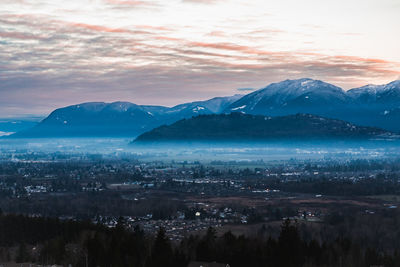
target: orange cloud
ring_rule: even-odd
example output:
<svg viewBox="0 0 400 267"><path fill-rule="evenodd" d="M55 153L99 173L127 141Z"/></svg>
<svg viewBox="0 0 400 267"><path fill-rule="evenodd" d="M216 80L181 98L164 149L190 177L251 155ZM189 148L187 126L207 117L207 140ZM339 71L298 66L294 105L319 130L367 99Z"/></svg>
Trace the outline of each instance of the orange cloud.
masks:
<svg viewBox="0 0 400 267"><path fill-rule="evenodd" d="M236 51L250 54L261 55L269 55L272 53L270 52L257 49L246 46L238 45L230 43L215 43L195 42L190 42L189 44L190 46L208 48L218 49L223 50Z"/></svg>
<svg viewBox="0 0 400 267"><path fill-rule="evenodd" d="M130 31L127 30L118 28L111 28L103 26L98 25L94 25L81 23L73 23L72 26L73 26L86 29L93 31L106 32L122 33L126 33Z"/></svg>

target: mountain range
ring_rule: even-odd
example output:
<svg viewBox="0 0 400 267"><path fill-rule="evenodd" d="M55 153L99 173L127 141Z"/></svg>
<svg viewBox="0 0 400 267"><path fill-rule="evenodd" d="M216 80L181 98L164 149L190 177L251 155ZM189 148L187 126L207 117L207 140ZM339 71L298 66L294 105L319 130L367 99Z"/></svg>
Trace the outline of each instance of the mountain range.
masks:
<svg viewBox="0 0 400 267"><path fill-rule="evenodd" d="M192 142L199 141L248 142L254 141L287 140L325 140L329 139L340 140L354 140L390 138L397 136L389 132L378 128L357 126L347 122L339 120L325 118L309 114L297 114L293 115L272 117L259 115L252 115L240 113L201 115L188 119L184 119L169 125L164 125L156 128L139 136L135 139L134 143L160 142L171 141L188 141Z"/></svg>
<svg viewBox="0 0 400 267"><path fill-rule="evenodd" d="M6 136L14 133L20 131L32 128L33 127L40 121L44 118L43 117L37 116L31 116L27 115L29 116L23 116L15 118L0 118L0 136Z"/></svg>
<svg viewBox="0 0 400 267"><path fill-rule="evenodd" d="M218 97L208 100L182 104L173 107L138 105L127 102L116 102L112 103L92 102L69 106L55 110L46 118L32 128L16 133L11 137L36 137L119 136L134 137L160 126L170 124L183 119L200 115L217 114L228 114L234 112L239 112L244 114L270 116L284 116L300 113L347 121L357 125L377 127L396 132L400 132L400 79L385 85L369 85L347 91L326 82L306 78L294 80L287 80L277 83L272 83L266 87L245 95L236 95L228 97Z"/></svg>
<svg viewBox="0 0 400 267"><path fill-rule="evenodd" d="M14 134L10 137L25 137L29 138L34 137L100 137L104 136L123 137L133 137L163 124L167 124L172 123L183 118L190 118L196 115L221 113L232 103L239 99L242 95L236 95L228 97L218 97L204 101L200 101L178 105L170 108L162 106L138 105L128 102L115 102L111 103L97 102L84 103L70 106L54 110L50 115L32 128Z"/></svg>
<svg viewBox="0 0 400 267"><path fill-rule="evenodd" d="M274 83L264 88L244 96L240 99L229 106L224 112L240 111L247 114L277 116L280 116L299 113L306 113L344 120L360 125L378 127L393 131L400 131L400 80L394 81L385 85L369 85L345 91L338 87L322 81L304 78L296 80L288 80L278 83Z"/></svg>

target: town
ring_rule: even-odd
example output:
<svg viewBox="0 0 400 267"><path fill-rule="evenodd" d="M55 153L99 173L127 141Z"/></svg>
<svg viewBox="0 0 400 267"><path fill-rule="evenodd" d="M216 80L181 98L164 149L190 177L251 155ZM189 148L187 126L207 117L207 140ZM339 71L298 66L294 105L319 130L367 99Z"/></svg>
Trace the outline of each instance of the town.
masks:
<svg viewBox="0 0 400 267"><path fill-rule="evenodd" d="M113 228L121 219L128 230L139 226L147 233L156 233L162 226L170 239L178 242L190 234L204 233L210 226L222 232L229 230L249 234L257 234L260 228L268 226L272 235L278 223L288 218L311 225L320 225L332 219L332 216L346 216L345 212L365 214L371 216L384 212L397 212L397 206L400 199L396 196L400 191L399 177L400 161L395 159L375 160L348 160L344 161L320 160L297 160L266 162L262 161L238 162L213 161L206 164L194 161L140 161L134 158L104 159L98 155L48 155L44 158L30 154L0 161L0 207L4 213L13 213L36 217L53 217L62 220L86 220Z"/></svg>

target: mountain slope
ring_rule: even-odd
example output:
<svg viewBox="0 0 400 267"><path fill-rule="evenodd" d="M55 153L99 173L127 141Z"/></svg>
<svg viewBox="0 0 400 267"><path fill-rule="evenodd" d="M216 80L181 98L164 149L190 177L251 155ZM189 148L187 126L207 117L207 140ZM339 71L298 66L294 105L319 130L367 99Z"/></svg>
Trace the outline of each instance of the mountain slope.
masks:
<svg viewBox="0 0 400 267"><path fill-rule="evenodd" d="M352 89L346 92L340 88L330 84L320 81L305 78L307 79L289 80L278 83L274 83L262 89L256 91L243 97L229 106L224 112L226 113L235 112L240 112L248 114L274 116L281 116L299 113L306 113L338 119L345 120L360 125L370 126L383 128L392 131L400 131L400 85L400 81L395 81L385 85L368 85L363 87Z"/></svg>
<svg viewBox="0 0 400 267"><path fill-rule="evenodd" d="M26 117L6 118L0 118L0 136L13 134L13 133L31 128L38 124L40 120L44 119L43 118L38 116L30 116Z"/></svg>
<svg viewBox="0 0 400 267"><path fill-rule="evenodd" d="M185 118L189 118L200 115L213 114L218 114L224 111L228 106L242 97L242 95L237 95L225 97L217 97L207 100L203 101L199 101L177 105L168 109L161 115L161 119L166 123L172 123L178 120Z"/></svg>
<svg viewBox="0 0 400 267"><path fill-rule="evenodd" d="M96 102L83 103L62 108L56 110L38 124L32 128L16 133L12 137L85 137L100 137L104 136L123 137L133 137L166 123L171 123L184 118L188 118L202 114L211 114L220 112L225 109L228 105L240 98L239 94L231 97L222 97L214 98L209 100L183 104L171 108L160 106L152 106L138 105L128 102L116 102L112 103Z"/></svg>
<svg viewBox="0 0 400 267"><path fill-rule="evenodd" d="M16 133L10 137L49 137L120 136L133 137L164 124L170 124L182 119L201 115L237 112L254 115L275 116L282 116L300 113L304 113L348 121L355 124L383 128L387 130L400 132L400 81L394 81L385 85L370 85L350 90L346 92L340 88L322 81L305 78L296 80L287 80L273 84L244 96L236 95L228 97L217 97L212 99L182 104L172 107L138 105L127 102L116 102L112 103L94 102L80 104L58 109L52 112L48 117L32 128Z"/></svg>
<svg viewBox="0 0 400 267"><path fill-rule="evenodd" d="M306 78L295 80L286 80L282 82L272 84L262 89L258 90L243 97L229 106L225 112L231 112L238 111L250 114L256 114L269 115L273 116L300 113L313 113L324 114L329 113L334 110L339 106L345 105L351 100L341 88L335 86L321 81Z"/></svg>
<svg viewBox="0 0 400 267"><path fill-rule="evenodd" d="M368 85L358 88L351 89L347 92L349 96L356 100L357 103L361 104L365 104L379 106L379 105L387 107L400 108L400 79L384 85Z"/></svg>
<svg viewBox="0 0 400 267"><path fill-rule="evenodd" d="M127 102L116 102L109 104L101 102L90 102L66 107L55 110L46 118L33 128L22 132L17 133L14 137L58 137L81 136L134 136L144 131L151 129L157 125L157 119L149 110L160 110L164 107L144 107Z"/></svg>
<svg viewBox="0 0 400 267"><path fill-rule="evenodd" d="M360 127L344 121L329 119L317 116L306 114L299 114L280 117L269 117L258 115L250 115L239 113L232 113L230 114L208 115L203 115L189 119L181 120L171 125L158 127L137 137L135 142L183 141L199 141L203 140L226 141L253 141L283 139L363 139L394 136L390 133L381 129L368 127Z"/></svg>
<svg viewBox="0 0 400 267"><path fill-rule="evenodd" d="M359 124L366 125L376 126L393 131L400 132L400 80L384 85L369 85L349 90L347 93L353 100L353 105L350 105L347 109L348 111L346 115L348 120Z"/></svg>

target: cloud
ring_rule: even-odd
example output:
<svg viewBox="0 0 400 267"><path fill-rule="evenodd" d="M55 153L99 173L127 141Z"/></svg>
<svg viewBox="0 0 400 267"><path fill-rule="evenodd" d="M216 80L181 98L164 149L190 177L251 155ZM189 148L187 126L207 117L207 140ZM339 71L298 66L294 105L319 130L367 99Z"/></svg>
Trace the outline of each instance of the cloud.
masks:
<svg viewBox="0 0 400 267"><path fill-rule="evenodd" d="M219 2L222 0L182 0L183 3L188 3L203 4L213 4L217 2Z"/></svg>
<svg viewBox="0 0 400 267"><path fill-rule="evenodd" d="M191 42L189 45L196 47L209 48L217 49L221 50L225 50L242 52L250 54L263 55L267 55L272 53L270 52L261 50L247 46L239 45L232 43L224 42L226 43L216 43L196 42Z"/></svg>
<svg viewBox="0 0 400 267"><path fill-rule="evenodd" d="M0 32L0 37L5 38L15 39L26 40L39 40L44 39L44 37L36 35L30 33L20 32Z"/></svg>
<svg viewBox="0 0 400 267"><path fill-rule="evenodd" d="M257 89L255 88L243 87L245 88L237 88L238 91L244 91L245 92L250 91L254 91Z"/></svg>
<svg viewBox="0 0 400 267"><path fill-rule="evenodd" d="M129 0L105 0L104 3L118 9L123 8L121 9L128 8L149 8L158 7L159 5L153 1L130 0Z"/></svg>
<svg viewBox="0 0 400 267"><path fill-rule="evenodd" d="M89 2L100 18L90 17L71 6L70 10L75 10L74 16L57 16L48 10L43 10L42 14L22 13L17 9L14 14L0 12L0 62L8 62L0 65L0 114L19 113L47 112L56 107L80 102L125 100L141 104L152 104L173 105L181 102L233 94L238 91L248 92L280 80L309 77L333 83L346 89L370 83L384 83L400 77L400 63L373 57L369 58L322 52L316 49L298 51L269 45L278 34L287 36L288 32L274 27L239 27L247 21L237 21L239 28L233 27L230 21L207 25L198 25L189 19L189 26L167 21L160 24L161 16L169 13L158 14L148 11L133 13L134 8L152 6L150 1L134 1L102 0ZM190 1L186 2L216 3L216 1ZM152 1L154 6L163 6L157 1ZM185 6L185 10L190 9L189 5L179 5L174 7ZM199 5L196 9L208 8ZM208 20L207 15L200 19Z"/></svg>
<svg viewBox="0 0 400 267"><path fill-rule="evenodd" d="M144 1L128 0L106 0L105 2L109 4L117 5L121 5L136 6L146 5L148 3Z"/></svg>
<svg viewBox="0 0 400 267"><path fill-rule="evenodd" d="M125 29L113 28L97 25L86 24L82 23L73 23L72 26L81 28L86 29L91 31L106 32L122 33L126 33L129 32L129 31Z"/></svg>

